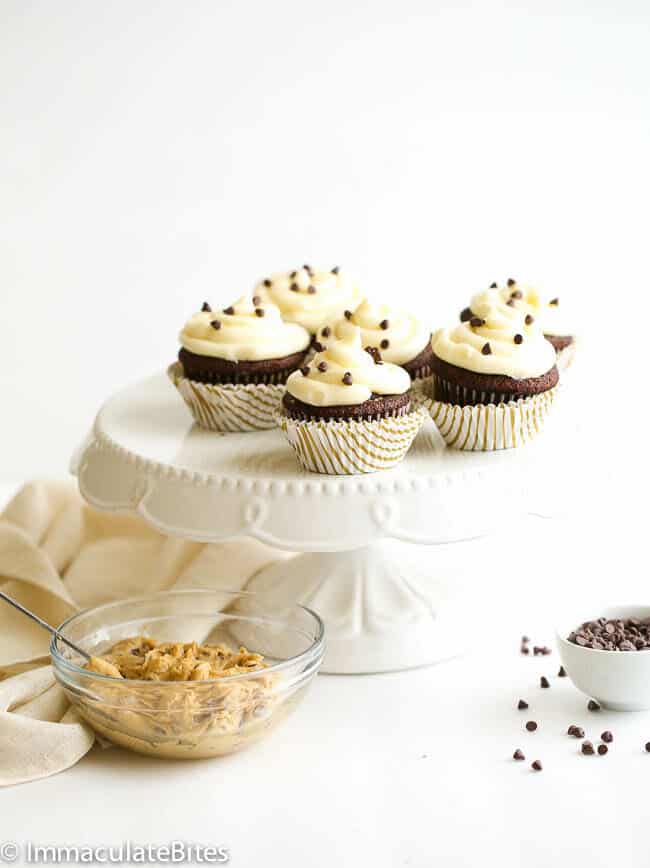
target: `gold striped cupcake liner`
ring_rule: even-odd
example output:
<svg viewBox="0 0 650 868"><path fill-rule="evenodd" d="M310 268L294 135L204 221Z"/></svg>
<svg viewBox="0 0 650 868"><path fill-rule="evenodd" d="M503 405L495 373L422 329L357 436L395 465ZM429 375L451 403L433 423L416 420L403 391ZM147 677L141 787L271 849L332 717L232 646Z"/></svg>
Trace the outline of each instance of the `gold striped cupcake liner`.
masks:
<svg viewBox="0 0 650 868"><path fill-rule="evenodd" d="M285 434L301 465L308 471L332 475L352 475L370 473L391 468L399 463L407 453L418 431L427 418L426 411L419 406L406 414L370 420L298 420L279 413L278 423Z"/></svg>
<svg viewBox="0 0 650 868"><path fill-rule="evenodd" d="M193 381L184 376L181 364L177 362L168 367L168 375L180 393L196 422L203 428L219 432L246 432L271 429L277 427L277 415L285 389L285 384L210 384Z"/></svg>
<svg viewBox="0 0 650 868"><path fill-rule="evenodd" d="M557 397L558 387L528 398L497 404L481 404L470 406L461 406L436 400L432 395L433 381L429 381L425 387L414 391L417 402L429 412L441 435L449 447L467 451L493 451L518 447L533 439L542 429L546 418Z"/></svg>

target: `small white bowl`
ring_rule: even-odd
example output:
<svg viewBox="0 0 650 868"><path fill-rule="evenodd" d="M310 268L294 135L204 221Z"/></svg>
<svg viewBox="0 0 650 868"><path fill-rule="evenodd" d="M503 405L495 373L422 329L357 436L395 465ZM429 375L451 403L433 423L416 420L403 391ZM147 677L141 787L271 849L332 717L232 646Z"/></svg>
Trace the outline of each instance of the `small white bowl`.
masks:
<svg viewBox="0 0 650 868"><path fill-rule="evenodd" d="M650 649L638 651L617 651L597 650L577 645L567 640L568 635L586 621L600 618L634 618L641 619L650 617L650 606L631 606L606 607L593 614L584 611L576 617L564 619L556 628L556 639L562 663L575 686L586 695L598 701L600 705L608 709L623 711L636 711L650 709Z"/></svg>

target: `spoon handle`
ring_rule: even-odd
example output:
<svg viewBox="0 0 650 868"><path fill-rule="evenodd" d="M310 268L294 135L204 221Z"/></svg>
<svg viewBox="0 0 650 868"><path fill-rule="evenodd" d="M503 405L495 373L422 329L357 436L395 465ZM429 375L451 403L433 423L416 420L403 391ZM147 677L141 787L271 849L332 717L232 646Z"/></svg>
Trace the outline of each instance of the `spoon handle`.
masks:
<svg viewBox="0 0 650 868"><path fill-rule="evenodd" d="M30 618L71 648L77 653L90 662L91 656L84 651L72 642L64 637L59 631L43 620L33 612L26 608L0 590L0 597L23 614Z"/></svg>

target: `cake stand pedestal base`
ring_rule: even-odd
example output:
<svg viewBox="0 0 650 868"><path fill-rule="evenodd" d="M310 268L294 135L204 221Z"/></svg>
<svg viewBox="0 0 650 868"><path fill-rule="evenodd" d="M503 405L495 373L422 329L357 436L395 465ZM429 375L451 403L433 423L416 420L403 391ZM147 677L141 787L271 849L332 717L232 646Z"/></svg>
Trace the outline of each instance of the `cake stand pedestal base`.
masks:
<svg viewBox="0 0 650 868"><path fill-rule="evenodd" d="M436 574L432 548L391 541L382 541L353 551L329 553L308 553L267 567L253 577L246 589L266 592L268 606L280 609L297 601L319 613L325 623L327 647L323 667L324 672L342 674L384 672L432 664L457 655L467 634L468 603L463 578L457 574L442 576Z"/></svg>

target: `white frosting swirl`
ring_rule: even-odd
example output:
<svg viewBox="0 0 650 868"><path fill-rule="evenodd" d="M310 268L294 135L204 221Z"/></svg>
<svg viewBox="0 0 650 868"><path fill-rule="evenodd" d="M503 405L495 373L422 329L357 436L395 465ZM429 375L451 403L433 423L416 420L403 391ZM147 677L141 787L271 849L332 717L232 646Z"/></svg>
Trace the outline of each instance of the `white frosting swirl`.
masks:
<svg viewBox="0 0 650 868"><path fill-rule="evenodd" d="M313 406L358 405L370 399L373 394L384 395L404 394L409 390L411 383L409 375L402 367L388 363L376 363L373 357L363 349L360 327L353 326L339 340L334 340L321 352L317 353L308 366L309 370L306 376L299 370L291 374L287 382L287 391L298 400Z"/></svg>
<svg viewBox="0 0 650 868"><path fill-rule="evenodd" d="M314 334L326 323L335 321L342 317L345 310L353 311L358 305L361 299L361 292L356 283L339 269L329 270L315 270L307 265L292 272L274 274L259 283L254 291L264 299L278 306L284 320L297 323Z"/></svg>
<svg viewBox="0 0 650 868"><path fill-rule="evenodd" d="M202 311L193 315L181 332L179 338L181 345L187 350L198 355L212 357L234 362L245 361L258 361L281 358L307 349L311 339L310 333L297 324L284 322L277 307L263 302L255 296L256 305L251 298L244 296L234 305L222 311Z"/></svg>
<svg viewBox="0 0 650 868"><path fill-rule="evenodd" d="M526 285L520 284L515 281L508 281L508 285L498 289L505 302L512 299L516 307L534 316L544 334L552 336L571 336L573 332L573 327L567 319L558 299L545 300L536 288Z"/></svg>
<svg viewBox="0 0 650 868"><path fill-rule="evenodd" d="M432 336L432 348L437 357L450 364L476 373L505 375L517 379L521 379L542 376L555 366L555 352L551 344L546 340L536 320L528 324L524 321L528 311L506 303L499 289L489 289L475 295L470 304L475 319L462 323L450 329L441 329ZM522 340L516 343L518 334Z"/></svg>
<svg viewBox="0 0 650 868"><path fill-rule="evenodd" d="M431 336L430 329L426 328L415 315L381 304L374 304L366 299L357 308L349 319L343 318L331 328L336 337L343 338L355 326L360 327L363 347L370 346L379 349L383 361L402 365L412 360L427 347ZM324 327L325 335L322 330L316 334L320 342L327 341L328 327Z"/></svg>

